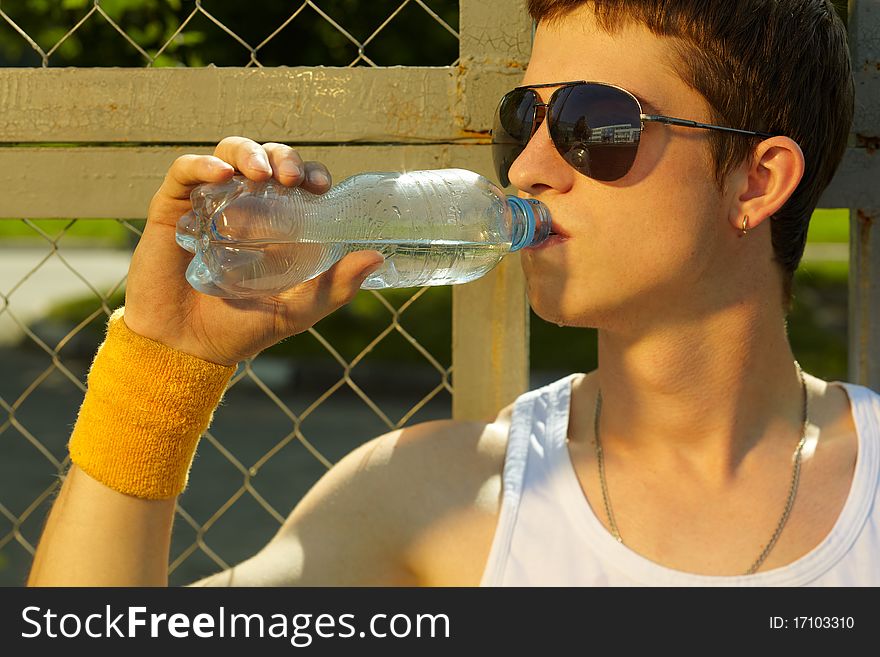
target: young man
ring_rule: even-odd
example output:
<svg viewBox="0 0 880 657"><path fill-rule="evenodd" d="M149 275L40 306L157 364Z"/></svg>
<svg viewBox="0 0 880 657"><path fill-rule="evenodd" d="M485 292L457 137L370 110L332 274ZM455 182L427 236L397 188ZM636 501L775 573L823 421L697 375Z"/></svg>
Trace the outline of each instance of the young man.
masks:
<svg viewBox="0 0 880 657"><path fill-rule="evenodd" d="M549 321L599 328L599 368L523 396L492 423L434 422L383 435L344 458L309 492L268 545L248 561L199 583L221 585L512 585L545 584L602 585L880 585L880 398L862 387L824 382L799 371L787 339L784 321L793 272L802 255L809 216L844 150L853 106L845 31L825 0L715 2L531 0L538 27L524 86L501 101L494 137L499 176L551 208L556 236L522 256L532 307ZM374 252L352 253L323 276L274 299L230 303L195 293L183 278L189 255L174 244L175 221L188 210L188 194L196 183L226 180L236 170L257 181L271 177L318 192L329 188L329 172L284 146L231 137L220 142L213 157L185 156L174 163L150 207L148 225L132 260L124 316L116 315L90 375L90 388L71 441L73 465L48 520L30 578L30 584L165 584L175 497L184 485L192 453L235 362L309 326L347 301L382 258Z"/></svg>

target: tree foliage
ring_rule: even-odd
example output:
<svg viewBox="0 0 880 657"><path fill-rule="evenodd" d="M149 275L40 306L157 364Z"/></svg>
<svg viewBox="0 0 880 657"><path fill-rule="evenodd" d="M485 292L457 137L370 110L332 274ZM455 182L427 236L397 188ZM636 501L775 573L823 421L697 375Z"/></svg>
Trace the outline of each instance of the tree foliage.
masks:
<svg viewBox="0 0 880 657"><path fill-rule="evenodd" d="M200 12L192 0L3 0L2 11L49 56L48 65L88 67L103 66L253 66L250 50L241 41L256 50L256 61L265 66L347 66L358 60L356 64L448 66L458 57L458 39L429 15L422 3L456 30L458 26L458 0L409 0L398 14L374 36L376 32L404 1L335 0L235 2L224 0L202 0ZM11 66L40 66L43 58L9 23L0 19L0 64ZM150 58L145 57L109 21L115 22ZM352 40L365 44L359 61L359 46ZM294 13L298 15L272 36ZM350 37L331 23L335 21ZM81 25L68 34L84 18Z"/></svg>

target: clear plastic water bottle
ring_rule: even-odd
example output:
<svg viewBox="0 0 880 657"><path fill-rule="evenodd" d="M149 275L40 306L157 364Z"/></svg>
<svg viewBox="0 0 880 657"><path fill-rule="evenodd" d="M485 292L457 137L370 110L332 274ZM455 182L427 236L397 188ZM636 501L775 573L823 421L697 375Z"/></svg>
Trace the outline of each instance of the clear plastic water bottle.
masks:
<svg viewBox="0 0 880 657"><path fill-rule="evenodd" d="M177 243L195 255L185 274L192 287L204 293L232 299L275 294L323 273L346 254L358 250L380 250L386 262L363 282L363 289L457 284L471 281L487 273L508 253L545 240L550 231L550 214L540 201L506 196L494 183L475 173L457 168L403 173L363 173L350 177L321 196L274 182L255 182L238 175L225 183L199 185L191 194L193 211L180 218L177 228Z"/></svg>

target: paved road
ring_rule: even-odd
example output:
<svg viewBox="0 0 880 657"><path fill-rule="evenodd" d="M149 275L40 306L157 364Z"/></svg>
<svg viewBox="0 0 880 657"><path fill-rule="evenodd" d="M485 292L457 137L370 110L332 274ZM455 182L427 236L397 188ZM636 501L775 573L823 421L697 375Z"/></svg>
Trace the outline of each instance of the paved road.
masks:
<svg viewBox="0 0 880 657"><path fill-rule="evenodd" d="M52 367L50 356L35 348L0 348L0 569L0 586L21 586L32 558L15 536L36 544L52 499L38 500L57 478L58 470L53 462L60 462L66 457L66 443L83 396L74 383ZM278 530L278 522L249 493L239 494L248 479L229 459L230 455L248 470L288 437L296 425L256 384L244 379L228 391L210 429L222 447L203 440L192 470L188 489L179 503L199 525L207 524L229 502L229 509L217 516L204 537L205 544L232 564L253 555ZM331 462L335 462L357 446L389 429L349 387L341 388L301 421L301 433ZM249 478L249 483L283 518L325 471L324 466L294 437ZM439 382L426 379L423 372L404 373L395 365L396 375L404 384L390 395L380 381L359 378L357 367L351 375L393 422L399 419ZM300 415L325 392L305 380L282 382L278 379L270 388L294 414ZM198 550L173 573L172 584L184 584L216 571L218 567ZM197 537L196 531L182 518L176 520L171 559L187 554ZM451 396L443 392L414 416L414 422L451 417ZM77 379L84 379L88 366L88 360L63 357L64 364ZM45 375L49 371L37 387L30 391L31 384ZM28 517L16 528L15 518ZM10 415L3 406L16 409Z"/></svg>
<svg viewBox="0 0 880 657"><path fill-rule="evenodd" d="M44 247L12 247L0 248L0 342L0 345L16 345L22 337L21 329L9 314L11 313L22 323L27 324L44 316L48 309L57 303L94 295L85 280L102 293L106 294L123 279L127 272L130 256L128 251L105 249L67 247L55 253L48 245ZM79 273L85 281L73 273L71 269Z"/></svg>

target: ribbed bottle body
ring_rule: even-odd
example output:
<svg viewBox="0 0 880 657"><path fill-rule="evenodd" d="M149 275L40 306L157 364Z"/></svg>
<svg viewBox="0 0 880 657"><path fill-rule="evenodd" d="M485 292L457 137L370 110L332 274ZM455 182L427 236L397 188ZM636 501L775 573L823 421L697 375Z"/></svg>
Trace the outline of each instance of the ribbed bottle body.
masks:
<svg viewBox="0 0 880 657"><path fill-rule="evenodd" d="M384 265L366 280L362 287L370 289L453 284L471 281L491 270L511 249L513 237L525 235L523 212L513 212L502 191L485 178L465 170L451 169L405 173L362 173L347 179L322 196L314 195L299 188L287 188L275 182L257 183L237 176L227 183L200 186L193 192L193 211L179 220L177 242L195 254L186 276L195 289L220 296L247 297L274 294L321 274L346 254L356 250L379 250L386 258Z"/></svg>

